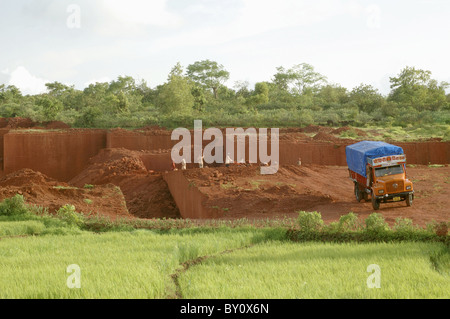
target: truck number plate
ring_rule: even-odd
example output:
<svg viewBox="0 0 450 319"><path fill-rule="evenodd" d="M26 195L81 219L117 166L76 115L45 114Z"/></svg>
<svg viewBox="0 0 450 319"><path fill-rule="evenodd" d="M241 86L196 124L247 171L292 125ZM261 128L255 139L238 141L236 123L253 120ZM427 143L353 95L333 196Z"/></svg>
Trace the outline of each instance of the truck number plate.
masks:
<svg viewBox="0 0 450 319"><path fill-rule="evenodd" d="M393 200L395 202L401 201L401 197L394 197Z"/></svg>

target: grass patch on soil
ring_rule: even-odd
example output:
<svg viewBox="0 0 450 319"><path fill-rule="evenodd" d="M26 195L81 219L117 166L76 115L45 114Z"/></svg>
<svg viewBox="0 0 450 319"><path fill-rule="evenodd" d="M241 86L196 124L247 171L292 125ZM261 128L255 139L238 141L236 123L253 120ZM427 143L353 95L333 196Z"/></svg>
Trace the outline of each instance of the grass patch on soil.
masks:
<svg viewBox="0 0 450 319"><path fill-rule="evenodd" d="M184 297L190 299L204 298L233 299L256 299L365 298L448 298L450 294L450 278L448 273L436 271L430 258L442 254L440 261L448 262L449 252L443 253L445 246L439 243L370 243L366 244L350 243L345 244L313 243L271 242L206 260L199 265L182 274L178 280ZM367 283L368 278L372 273L367 272L368 265L377 264L380 268L381 289L369 289Z"/></svg>

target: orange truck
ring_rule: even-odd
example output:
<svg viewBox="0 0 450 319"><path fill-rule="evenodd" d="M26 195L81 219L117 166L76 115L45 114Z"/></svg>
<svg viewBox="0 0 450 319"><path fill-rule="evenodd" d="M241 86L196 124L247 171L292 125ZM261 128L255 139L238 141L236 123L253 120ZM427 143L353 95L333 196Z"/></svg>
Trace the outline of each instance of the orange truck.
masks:
<svg viewBox="0 0 450 319"><path fill-rule="evenodd" d="M363 199L367 201L371 200L374 211L380 209L380 203L406 201L406 206L412 206L414 195L413 183L406 178L406 157L401 147L382 142L374 141L363 141L346 147L346 156L350 179L353 181L356 200L359 202Z"/></svg>

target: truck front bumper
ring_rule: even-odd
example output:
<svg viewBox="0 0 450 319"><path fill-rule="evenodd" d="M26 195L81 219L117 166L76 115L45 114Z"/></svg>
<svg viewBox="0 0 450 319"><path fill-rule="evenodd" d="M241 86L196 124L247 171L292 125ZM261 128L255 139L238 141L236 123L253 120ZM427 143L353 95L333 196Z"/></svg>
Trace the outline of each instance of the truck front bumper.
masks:
<svg viewBox="0 0 450 319"><path fill-rule="evenodd" d="M408 192L404 192L392 194L388 194L377 196L375 196L377 200L381 200L385 202L390 201L404 201L411 193L414 197L414 191L406 191Z"/></svg>

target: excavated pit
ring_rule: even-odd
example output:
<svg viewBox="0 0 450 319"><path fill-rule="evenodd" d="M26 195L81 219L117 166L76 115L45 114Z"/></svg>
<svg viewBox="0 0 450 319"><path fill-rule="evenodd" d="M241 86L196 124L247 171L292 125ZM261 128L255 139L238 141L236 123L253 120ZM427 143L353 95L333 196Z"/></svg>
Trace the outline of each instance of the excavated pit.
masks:
<svg viewBox="0 0 450 319"><path fill-rule="evenodd" d="M345 146L358 141L338 139L335 135L351 129L364 139L364 132L353 128L342 128L336 129L313 126L280 130L280 169L277 174L261 176L258 164L251 167L242 166L197 168L195 164L188 165L189 171L171 171L171 148L178 142L171 140L170 132L157 127L131 131L119 129L111 130L89 130L67 129L63 123L53 122L41 127L25 119L11 120L2 119L0 123L0 155L1 199L21 192L31 203L50 207L52 211L69 202L80 207L82 211L103 210L105 215L112 216L148 218L182 218L205 219L268 218L295 217L298 210L320 211L325 221L335 221L343 214L353 211L363 217L373 212L370 203L356 203L353 197L353 186L348 177L345 156ZM431 141L394 143L404 149L409 163L417 166L408 169L408 177L415 183L416 199L413 207L407 208L402 203L382 205L380 211L391 223L398 217L406 217L421 225L432 220L448 222L448 183L450 155L450 142ZM423 165L431 164L445 164L445 166L432 168ZM116 203L112 195L120 188L120 193ZM95 185L94 191L84 188L85 185ZM303 166L294 166L301 157ZM203 141L203 147L210 142Z"/></svg>

